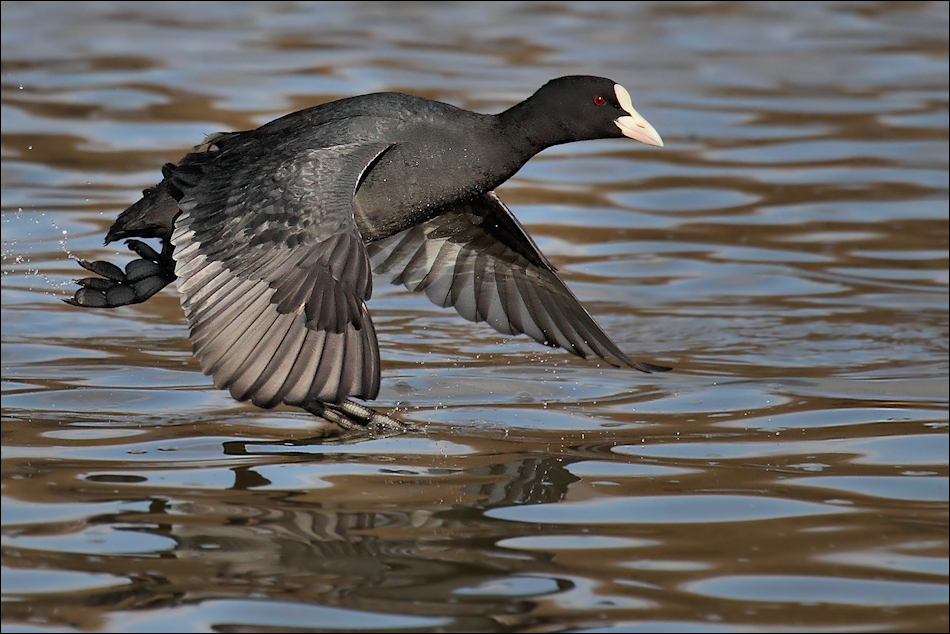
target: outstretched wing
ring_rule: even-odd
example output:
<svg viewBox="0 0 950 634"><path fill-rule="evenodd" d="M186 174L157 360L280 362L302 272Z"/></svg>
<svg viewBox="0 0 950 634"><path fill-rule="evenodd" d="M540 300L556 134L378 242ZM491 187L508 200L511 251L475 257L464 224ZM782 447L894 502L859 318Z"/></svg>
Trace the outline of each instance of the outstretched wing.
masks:
<svg viewBox="0 0 950 634"><path fill-rule="evenodd" d="M485 321L499 332L506 334L526 334L543 344L560 347L580 357L596 356L615 366L629 366L645 372L670 370L666 367L629 359L597 324L564 283L519 222L492 191L428 221L388 238L369 244L368 250L375 273L391 275L392 283L405 285L411 291L424 292L433 303L442 307L454 307L461 316L471 321Z"/></svg>
<svg viewBox="0 0 950 634"><path fill-rule="evenodd" d="M195 353L204 373L212 376L217 387L229 389L233 397L267 408L282 403L302 406L315 401L335 403L350 397L374 399L379 391L380 374L378 346L374 328L364 303L373 292L370 261L353 218L353 196L364 170L389 146L381 144L345 144L313 149L288 144L263 151L251 143L214 152L190 154L177 166L166 166L166 176L181 194L173 239L179 290L189 323Z"/></svg>

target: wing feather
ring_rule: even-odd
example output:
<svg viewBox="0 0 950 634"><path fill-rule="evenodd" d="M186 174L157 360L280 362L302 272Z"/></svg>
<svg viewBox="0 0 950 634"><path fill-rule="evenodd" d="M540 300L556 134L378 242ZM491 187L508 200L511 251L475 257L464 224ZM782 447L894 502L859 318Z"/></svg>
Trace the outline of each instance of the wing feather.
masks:
<svg viewBox="0 0 950 634"><path fill-rule="evenodd" d="M340 402L350 397L374 399L379 389L379 354L375 331L365 305L372 292L371 264L353 217L353 196L362 173L389 146L357 143L318 148L280 147L266 153L219 151L188 155L179 166L166 166L166 176L181 195L172 240L179 286L197 359L219 388L228 388L234 398L269 407L279 404L306 405L313 401Z"/></svg>
<svg viewBox="0 0 950 634"><path fill-rule="evenodd" d="M420 225L369 245L368 250L374 271L415 292L424 292L434 304L444 307L453 306L461 316L471 321L485 321L499 332L506 334L526 334L544 345L560 347L580 357L596 356L615 366L628 366L647 372L669 370L664 366L635 361L626 356L598 325L560 278L521 225L495 194L489 193L463 203Z"/></svg>

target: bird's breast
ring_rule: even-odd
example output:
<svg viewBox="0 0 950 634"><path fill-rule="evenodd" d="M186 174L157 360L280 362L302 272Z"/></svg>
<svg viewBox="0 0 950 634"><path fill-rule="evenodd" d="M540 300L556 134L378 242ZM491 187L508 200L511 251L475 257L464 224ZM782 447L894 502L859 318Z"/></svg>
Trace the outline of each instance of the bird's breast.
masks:
<svg viewBox="0 0 950 634"><path fill-rule="evenodd" d="M496 158L490 150L476 143L441 139L438 143L417 142L396 144L381 156L365 175L356 192L354 204L356 223L366 241L379 240L426 221L462 201L471 199L492 190L514 174L524 161L512 161L510 156Z"/></svg>

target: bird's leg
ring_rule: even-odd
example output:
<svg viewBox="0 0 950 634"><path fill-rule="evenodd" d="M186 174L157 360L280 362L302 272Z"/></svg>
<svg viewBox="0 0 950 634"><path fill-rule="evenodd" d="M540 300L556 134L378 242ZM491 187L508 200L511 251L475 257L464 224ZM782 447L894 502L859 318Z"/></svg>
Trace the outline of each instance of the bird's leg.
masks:
<svg viewBox="0 0 950 634"><path fill-rule="evenodd" d="M124 271L117 266L107 261L93 261L79 260L79 265L101 277L88 277L76 281L82 287L77 290L73 297L65 299L65 302L76 306L98 308L110 308L143 302L175 280L175 263L172 256L173 248L170 242L163 241L163 250L160 254L147 244L138 240L131 239L126 241L127 246L141 257L128 263Z"/></svg>
<svg viewBox="0 0 950 634"><path fill-rule="evenodd" d="M387 435L408 431L411 427L404 423L351 400L347 399L341 403L334 404L315 401L302 407L309 412L330 422L347 431L356 431L376 433Z"/></svg>

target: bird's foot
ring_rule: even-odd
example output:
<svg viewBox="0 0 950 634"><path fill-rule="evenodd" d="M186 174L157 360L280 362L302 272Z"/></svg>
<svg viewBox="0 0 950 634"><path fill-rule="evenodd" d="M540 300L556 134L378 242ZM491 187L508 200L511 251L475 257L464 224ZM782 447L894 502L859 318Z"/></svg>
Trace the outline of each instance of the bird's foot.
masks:
<svg viewBox="0 0 950 634"><path fill-rule="evenodd" d="M106 261L93 261L79 260L79 265L101 277L88 277L76 281L82 287L76 291L73 297L64 299L65 302L76 306L97 308L110 308L143 302L175 280L174 261L169 257L164 256L145 243L138 240L131 239L126 241L127 246L141 257L128 263L124 271L116 265Z"/></svg>

